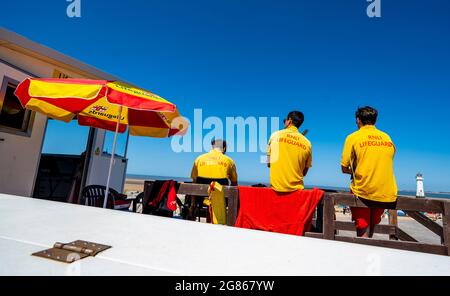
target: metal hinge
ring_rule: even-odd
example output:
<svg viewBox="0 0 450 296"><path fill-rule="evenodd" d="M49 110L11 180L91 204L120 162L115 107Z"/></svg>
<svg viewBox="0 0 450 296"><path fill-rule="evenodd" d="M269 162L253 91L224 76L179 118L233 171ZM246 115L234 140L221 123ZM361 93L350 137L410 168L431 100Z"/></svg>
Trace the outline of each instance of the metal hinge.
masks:
<svg viewBox="0 0 450 296"><path fill-rule="evenodd" d="M97 243L79 240L72 242L67 244L58 242L54 244L53 248L34 253L31 255L45 258L67 263L71 263L73 262L89 256L94 256L103 251L107 249L111 248L111 246L99 244Z"/></svg>

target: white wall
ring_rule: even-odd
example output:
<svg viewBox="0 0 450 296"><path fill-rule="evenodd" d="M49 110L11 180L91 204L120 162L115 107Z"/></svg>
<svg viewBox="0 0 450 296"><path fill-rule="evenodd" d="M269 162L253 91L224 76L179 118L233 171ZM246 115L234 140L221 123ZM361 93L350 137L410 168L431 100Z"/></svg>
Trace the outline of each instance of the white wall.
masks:
<svg viewBox="0 0 450 296"><path fill-rule="evenodd" d="M49 62L45 62L37 58L29 56L20 52L1 46L0 47L0 59L8 62L19 68L29 72L39 77L52 77L54 70L57 69L75 78L87 78L66 68L55 65Z"/></svg>
<svg viewBox="0 0 450 296"><path fill-rule="evenodd" d="M99 156L94 156L91 160L91 164L90 162L88 177L86 185L102 185L106 186L107 181L107 177L111 156L109 155L101 155ZM124 173L126 170L126 161L122 157L114 159L113 169L111 175L110 183L110 187L121 193L123 192L124 178Z"/></svg>
<svg viewBox="0 0 450 296"><path fill-rule="evenodd" d="M107 174L108 174L111 155L102 153L104 144L105 136L105 130L97 130L93 148L92 156L91 161L89 167L89 172L87 178L86 185L102 185L106 186L107 180ZM127 164L127 160L122 157L117 157L114 159L110 182L110 188L112 188L119 192L123 192L124 182L124 178L126 170ZM95 151L99 151L98 155Z"/></svg>
<svg viewBox="0 0 450 296"><path fill-rule="evenodd" d="M0 131L0 138L4 139L0 144L0 192L25 196L32 196L36 174L38 167L43 138L47 121L47 117L40 114L36 114L32 128L30 137L26 136L17 135ZM27 77L27 75L6 65L0 61L0 84L6 76L17 81L21 81Z"/></svg>

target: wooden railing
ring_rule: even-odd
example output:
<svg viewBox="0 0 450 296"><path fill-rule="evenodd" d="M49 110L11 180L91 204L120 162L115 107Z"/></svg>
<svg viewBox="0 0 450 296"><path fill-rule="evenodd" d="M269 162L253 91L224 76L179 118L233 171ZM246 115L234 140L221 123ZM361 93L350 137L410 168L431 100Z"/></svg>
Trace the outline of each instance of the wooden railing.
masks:
<svg viewBox="0 0 450 296"><path fill-rule="evenodd" d="M224 186L224 194L228 204L227 209L227 225L234 226L236 221L238 212L239 204L238 191L237 187L233 186ZM181 183L177 191L178 194L181 194L195 196L200 196L204 197L208 196L208 189L209 185L197 184L185 183ZM144 196L149 196L153 185L153 181L145 181L144 186Z"/></svg>
<svg viewBox="0 0 450 296"><path fill-rule="evenodd" d="M390 235L391 240L383 240L371 238L349 237L336 234L338 230L356 230L353 222L336 221L335 216L335 205L340 205L354 207L368 207L353 195L348 193L332 193L326 192L323 201L323 231L320 233L306 233L305 236L347 242L415 251L443 255L450 255L450 201L442 199L419 198L399 196L395 210L402 210L409 216L437 235L441 237L441 245L420 242L394 224L382 225L376 225L373 230L373 233L377 233ZM422 212L442 213L443 227L422 214Z"/></svg>
<svg viewBox="0 0 450 296"><path fill-rule="evenodd" d="M236 221L238 212L239 204L238 191L237 187L233 186L224 186L224 195L228 205L227 208L227 226L234 226ZM209 185L195 184L185 183L181 183L177 193L182 194L194 196L208 196L208 193L207 193Z"/></svg>
<svg viewBox="0 0 450 296"><path fill-rule="evenodd" d="M410 235L398 227L397 223L387 224L379 224L374 227L373 233L390 235L391 240L383 240L372 238L348 237L337 234L338 230L356 231L354 223L342 221L336 221L335 214L335 205L341 205L353 207L368 207L353 195L348 193L325 192L324 198L318 206L317 213L319 214L314 224L320 232L307 232L305 236L310 237L376 246L428 253L443 255L450 255L450 201L442 199L418 198L399 196L396 208L393 212L397 210L402 210L409 216L437 235L441 238L441 244L432 244L420 242ZM234 226L239 210L239 196L237 187L229 186L224 186L225 197L228 201L227 214L227 225ZM208 185L185 183L181 183L176 193L194 196L207 196ZM443 227L421 213L424 212L442 213ZM151 191L152 181L146 181L144 187L146 192Z"/></svg>

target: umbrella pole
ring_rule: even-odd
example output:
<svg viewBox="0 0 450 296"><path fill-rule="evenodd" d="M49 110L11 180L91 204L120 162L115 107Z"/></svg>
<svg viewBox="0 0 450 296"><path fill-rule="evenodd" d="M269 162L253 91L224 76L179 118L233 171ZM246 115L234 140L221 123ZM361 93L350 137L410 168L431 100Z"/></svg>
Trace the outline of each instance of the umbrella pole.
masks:
<svg viewBox="0 0 450 296"><path fill-rule="evenodd" d="M121 114L122 110L122 106L120 104L119 110L119 114L116 126L116 129L113 142L113 146L112 153L110 161L109 169L108 173L107 180L105 195L103 204L103 208L106 208L107 204L108 194L109 190L110 180L114 158L118 133L119 128L120 124Z"/></svg>

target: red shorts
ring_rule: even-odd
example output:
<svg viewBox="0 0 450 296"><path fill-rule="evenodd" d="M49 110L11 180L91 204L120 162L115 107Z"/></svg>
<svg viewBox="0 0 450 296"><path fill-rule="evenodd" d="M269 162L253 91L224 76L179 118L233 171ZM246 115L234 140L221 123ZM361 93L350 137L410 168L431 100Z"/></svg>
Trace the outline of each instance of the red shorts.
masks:
<svg viewBox="0 0 450 296"><path fill-rule="evenodd" d="M373 225L377 225L381 222L381 218L384 212L384 209L378 208L367 208L351 207L352 219L355 223L356 229L360 230L361 229L365 229L369 227L369 224ZM372 219L371 219L371 215L372 215ZM371 223L369 221L371 220Z"/></svg>

